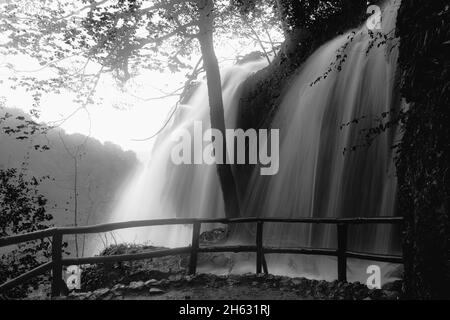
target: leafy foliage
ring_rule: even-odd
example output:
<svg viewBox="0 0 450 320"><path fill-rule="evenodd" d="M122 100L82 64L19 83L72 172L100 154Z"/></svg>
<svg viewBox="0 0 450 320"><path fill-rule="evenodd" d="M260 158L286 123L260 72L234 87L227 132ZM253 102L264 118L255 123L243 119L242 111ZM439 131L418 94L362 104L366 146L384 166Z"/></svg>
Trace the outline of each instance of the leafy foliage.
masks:
<svg viewBox="0 0 450 320"><path fill-rule="evenodd" d="M280 0L282 15L288 29L287 32L290 33L298 29L303 29L315 32L326 32L328 28L334 27L336 22L348 18L352 19L354 14L361 12L362 8L365 8L367 1L357 0L348 1L344 0L334 0L330 1L314 0L302 0L298 1Z"/></svg>
<svg viewBox="0 0 450 320"><path fill-rule="evenodd" d="M198 5L200 0L185 1L175 0L136 1L122 0L76 0L72 1L52 0L40 1L32 4L27 0L0 2L0 54L4 56L30 57L41 66L35 70L21 70L13 63L8 62L0 66L13 72L8 81L12 83L12 88L23 88L33 96L32 112L38 113L42 98L49 93L61 94L67 91L73 95L73 101L80 105L80 111L95 102L95 90L102 75L112 74L120 86L146 69L150 70L178 72L185 73L190 82L193 73L197 75L195 64L200 54L198 43ZM217 38L215 42L223 42L240 37L247 37L246 43L257 42L262 45L255 35L275 30L279 24L274 13L264 14L262 1L253 10L253 17L247 20L243 28L238 4L226 1L215 1L214 24ZM275 48L271 43L263 43L266 47ZM46 71L46 76L42 76L42 71Z"/></svg>
<svg viewBox="0 0 450 320"><path fill-rule="evenodd" d="M47 200L46 208L54 217L53 224L63 226L74 225L74 204L75 200L74 185L74 173L73 159L67 152L64 145L71 151L76 149L79 144L83 146L78 155L77 178L77 197L78 225L86 225L105 222L105 218L113 208L115 197L122 184L138 165L138 161L135 154L131 151L124 151L118 146L109 142L102 143L94 138L89 138L80 134L67 134L63 129L55 128L43 134L37 133L24 140L15 139L23 133L0 134L0 150L8 150L8 153L0 153L0 168L18 167L19 172L23 172L38 177L51 176L43 181L39 188ZM5 114L11 115L0 126L15 128L17 124L23 123L15 118L24 118L24 121L31 121L30 117L20 109L4 108L0 113L0 118ZM73 252L74 244L71 237L66 237L69 244L67 250ZM87 235L86 240L86 248L95 237ZM83 247L85 237L79 237L79 243Z"/></svg>
<svg viewBox="0 0 450 320"><path fill-rule="evenodd" d="M309 56L325 42L346 31L359 25L366 16L366 1L355 0L349 1L293 1L281 0L276 2L280 20L284 22L283 27L286 39L272 64L249 78L244 84L245 88L243 96L240 101L240 112L242 112L238 126L242 128L260 128L269 126L281 102L282 94L289 86L296 71ZM345 61L344 52L330 67L330 72L342 66Z"/></svg>
<svg viewBox="0 0 450 320"><path fill-rule="evenodd" d="M47 213L45 207L47 200L38 191L39 184L46 178L27 177L16 169L7 169L5 170L0 170L0 237L21 233L31 232L48 228L49 224L53 216ZM46 240L32 241L34 242L23 243L9 252L2 253L0 261L0 282L2 283L9 279L16 277L28 271L37 266L43 261L50 256L49 250L50 242ZM26 284L21 287L10 291L9 295L16 297L22 296L26 294L28 287ZM31 284L37 284L35 279Z"/></svg>
<svg viewBox="0 0 450 320"><path fill-rule="evenodd" d="M35 136L39 135L46 134L50 128L42 123L38 123L30 118L22 115L15 115L12 113L8 112L3 101L0 100L0 111L6 110L4 113L0 114L0 132L6 135L13 137L17 140L24 141L32 141ZM49 150L49 146L46 144L33 144L34 150L42 151Z"/></svg>

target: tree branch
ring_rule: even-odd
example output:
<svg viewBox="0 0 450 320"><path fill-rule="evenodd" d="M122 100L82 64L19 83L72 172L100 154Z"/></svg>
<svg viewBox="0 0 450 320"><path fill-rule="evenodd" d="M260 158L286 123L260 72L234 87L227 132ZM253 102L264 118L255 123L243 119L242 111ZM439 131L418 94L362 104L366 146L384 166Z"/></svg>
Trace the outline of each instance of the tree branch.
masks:
<svg viewBox="0 0 450 320"><path fill-rule="evenodd" d="M192 21L188 23L183 25L168 33L158 38L145 38L139 39L136 41L140 44L134 48L139 49L144 47L145 45L153 43L158 43L168 39L178 34L182 34L185 36L194 38L198 35L194 34L187 34L186 31L187 28L192 26L196 26L198 22L194 21Z"/></svg>
<svg viewBox="0 0 450 320"><path fill-rule="evenodd" d="M91 9L91 10L98 7L103 4L109 1L110 0L102 0L102 1L91 3L90 4L85 6L62 17L56 20L57 21L63 20L78 14L84 11L84 10Z"/></svg>

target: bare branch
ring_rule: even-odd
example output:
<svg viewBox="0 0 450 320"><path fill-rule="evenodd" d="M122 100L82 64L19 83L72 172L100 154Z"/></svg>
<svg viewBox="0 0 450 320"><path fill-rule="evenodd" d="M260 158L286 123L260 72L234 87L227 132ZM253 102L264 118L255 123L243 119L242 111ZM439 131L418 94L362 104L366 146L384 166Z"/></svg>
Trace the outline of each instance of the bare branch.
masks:
<svg viewBox="0 0 450 320"><path fill-rule="evenodd" d="M129 94L132 96L142 101L149 102L147 101L159 100L164 99L169 97L178 96L180 95L179 91L183 90L184 86L165 94L161 96L147 98L143 98L138 96L131 93Z"/></svg>
<svg viewBox="0 0 450 320"><path fill-rule="evenodd" d="M141 139L132 139L132 141L140 141L138 142L146 141L150 140L160 134L167 126L177 110L182 100L188 89L188 84L192 79L196 78L199 72L200 68L200 64L201 64L203 60L202 56L198 61L193 71L186 81L183 91L180 95L180 98L170 112L169 115L167 119L163 125L156 133L151 136L147 138Z"/></svg>
<svg viewBox="0 0 450 320"><path fill-rule="evenodd" d="M159 43L172 37L177 35L178 34L182 34L187 37L193 38L197 37L197 34L192 34L186 33L186 29L189 27L197 25L198 21L192 21L188 23L183 25L168 33L160 37L156 38L145 38L139 39L136 41L140 44L135 48L137 49L141 48L148 44L157 43Z"/></svg>
<svg viewBox="0 0 450 320"><path fill-rule="evenodd" d="M160 3L153 5L150 7L144 8L138 11L139 13L144 14L149 13L149 12L161 9L172 9L174 5L179 4L181 4L185 2L185 0L171 0L171 1L164 3Z"/></svg>

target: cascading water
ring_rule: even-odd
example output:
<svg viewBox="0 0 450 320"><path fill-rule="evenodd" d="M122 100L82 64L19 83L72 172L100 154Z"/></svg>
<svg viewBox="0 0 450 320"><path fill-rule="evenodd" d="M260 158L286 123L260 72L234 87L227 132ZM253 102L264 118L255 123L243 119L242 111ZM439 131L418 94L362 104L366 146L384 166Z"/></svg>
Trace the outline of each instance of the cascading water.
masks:
<svg viewBox="0 0 450 320"><path fill-rule="evenodd" d="M215 165L203 164L174 165L171 159L171 152L176 142L172 140L171 135L185 129L192 133L194 121L201 121L203 130L210 128L210 112L208 100L206 83L202 82L195 91L186 105L180 105L172 121L161 134L152 152L152 157L148 164L139 170L129 184L114 211L111 221L122 221L182 217L224 217L224 209L222 195ZM236 121L237 110L240 94L240 86L249 75L266 66L266 62L260 61L231 67L223 72L222 77L223 98L226 122L227 128L233 128ZM157 227L149 229L135 230L126 230L118 232L119 239L126 242L149 242L154 245L171 247L189 244L191 239L191 229L183 226L172 226L170 227ZM198 151L201 155L203 150L192 148L194 153Z"/></svg>
<svg viewBox="0 0 450 320"><path fill-rule="evenodd" d="M270 217L370 217L394 215L396 184L392 150L396 134L384 134L377 138L371 146L343 154L344 148L360 144L359 129L374 126L373 120L384 112L399 108L400 102L394 88L397 51L395 40L388 40L386 44L375 46L367 53L372 40L365 25L358 30L340 36L319 48L303 65L283 100L271 127L280 129L280 163L278 175L263 177L255 169L243 203L244 215ZM204 129L209 128L209 110L206 85L202 84L195 92L188 104L181 107L171 125L159 139L150 162L133 179L116 208L112 220L117 221L177 217L224 217L222 197L215 165L173 165L169 157L174 144L168 133L183 129L192 130L194 121L202 121ZM335 247L337 241L334 226L322 227L306 225L266 224L264 238L265 244L279 246ZM299 275L329 280L336 279L336 260L331 258L301 256L267 255L269 271L276 274ZM378 253L399 253L397 233L388 226L351 227L349 240L350 250ZM234 128L241 83L252 73L265 66L264 62L255 62L233 67L223 73L223 93L227 127ZM184 227L158 227L158 230L124 231L119 232L121 240L131 242L145 242L168 247L190 244L191 230ZM392 35L399 1L390 0L383 10L383 32ZM350 260L348 276L350 281L364 281L367 263ZM334 70L327 72L338 53L343 47L346 58L341 71ZM245 234L253 230L238 228L230 241L246 241ZM241 268L235 263L233 272L254 271L254 262L244 268L247 259L243 258ZM374 263L380 266L385 280L392 277L390 264ZM364 120L340 130L340 125L365 116ZM319 76L326 75L321 81L311 85Z"/></svg>
<svg viewBox="0 0 450 320"><path fill-rule="evenodd" d="M377 40L370 36L365 25L354 33L347 33L322 46L305 62L292 86L286 94L271 127L280 129L280 169L277 175L269 178L259 176L256 169L248 186L249 194L246 200L246 215L253 216L296 218L301 217L371 217L395 215L396 182L392 147L397 136L391 133L380 135L370 147L364 147L343 153L344 149L361 144L360 129L373 127L384 112L399 108L400 102L394 88L397 52L394 40L390 40L384 45L377 47ZM265 244L278 247L300 246L319 248L336 248L337 242L336 226L328 226L281 224L265 225L264 237ZM349 232L349 250L377 253L399 253L399 236L390 226L352 226ZM301 274L331 280L337 276L336 259L317 257L283 257L278 256L268 257L269 269L290 274ZM385 279L390 277L391 267L385 264L356 261L350 261L348 273L351 280L364 280L367 265L378 264ZM383 9L383 33L393 33L398 2L393 1ZM327 72L331 62L335 61L338 53L347 57L340 71L334 70ZM360 119L351 125L340 130L340 126L355 119ZM375 41L375 46L368 52L371 41ZM321 80L314 84L315 80L321 76Z"/></svg>

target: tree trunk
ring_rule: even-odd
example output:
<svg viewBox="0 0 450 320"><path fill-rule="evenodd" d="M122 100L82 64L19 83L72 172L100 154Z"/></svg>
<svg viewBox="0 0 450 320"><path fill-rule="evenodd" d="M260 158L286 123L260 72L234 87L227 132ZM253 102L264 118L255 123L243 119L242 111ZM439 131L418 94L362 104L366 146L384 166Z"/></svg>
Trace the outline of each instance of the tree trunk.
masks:
<svg viewBox="0 0 450 320"><path fill-rule="evenodd" d="M223 154L223 164L218 163L216 164L224 200L225 212L227 218L232 218L240 215L240 209L236 182L232 170L231 165L224 160L228 158L227 151L227 147L225 131L225 123L220 72L218 62L215 54L213 42L213 0L199 0L197 3L200 15L199 27L200 31L198 38L200 43L204 66L206 73L209 103L210 105L210 113L211 127L220 131L223 136L223 150L219 154ZM214 154L218 154L217 149Z"/></svg>
<svg viewBox="0 0 450 320"><path fill-rule="evenodd" d="M73 156L74 162L74 227L78 227L78 163L77 154L75 154L74 158ZM79 257L78 236L79 235L75 234L75 245L76 255L77 259Z"/></svg>

